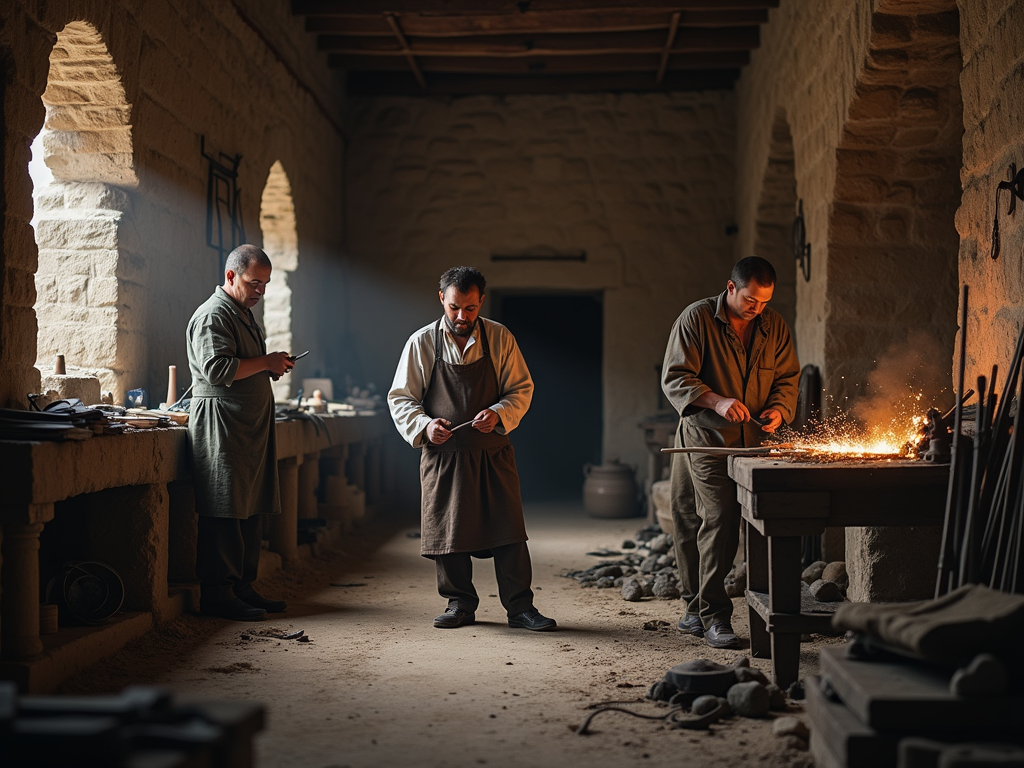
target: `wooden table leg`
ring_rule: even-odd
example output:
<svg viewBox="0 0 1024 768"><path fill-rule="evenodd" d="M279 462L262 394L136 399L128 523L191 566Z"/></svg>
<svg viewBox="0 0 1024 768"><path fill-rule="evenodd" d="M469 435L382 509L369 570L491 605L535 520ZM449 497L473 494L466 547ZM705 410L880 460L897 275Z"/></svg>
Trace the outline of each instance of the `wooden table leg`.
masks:
<svg viewBox="0 0 1024 768"><path fill-rule="evenodd" d="M799 615L801 610L801 541L799 536L768 536L769 605L771 614ZM769 627L775 683L784 689L799 678L800 632L778 632Z"/></svg>
<svg viewBox="0 0 1024 768"><path fill-rule="evenodd" d="M769 590L767 543L765 537L752 525L744 520L747 576L747 590L765 593ZM770 641L767 624L751 603L748 596L748 615L751 655L756 658L769 658L771 654Z"/></svg>

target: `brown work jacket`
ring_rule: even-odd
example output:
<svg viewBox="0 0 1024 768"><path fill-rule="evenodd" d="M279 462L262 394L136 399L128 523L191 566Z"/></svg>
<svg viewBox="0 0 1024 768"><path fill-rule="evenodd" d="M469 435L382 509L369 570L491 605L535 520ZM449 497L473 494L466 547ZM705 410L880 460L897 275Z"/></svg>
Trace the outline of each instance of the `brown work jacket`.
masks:
<svg viewBox="0 0 1024 768"><path fill-rule="evenodd" d="M708 391L741 400L755 418L766 409L775 408L782 414L784 422L789 423L795 414L800 368L788 326L777 312L768 307L754 320L755 326L750 346L746 350L727 320L726 291L718 296L706 298L687 307L675 321L668 340L662 370L662 390L680 415L682 431L687 435L687 445L736 446L757 446L767 434L757 424L730 422L711 409L692 406L692 402Z"/></svg>

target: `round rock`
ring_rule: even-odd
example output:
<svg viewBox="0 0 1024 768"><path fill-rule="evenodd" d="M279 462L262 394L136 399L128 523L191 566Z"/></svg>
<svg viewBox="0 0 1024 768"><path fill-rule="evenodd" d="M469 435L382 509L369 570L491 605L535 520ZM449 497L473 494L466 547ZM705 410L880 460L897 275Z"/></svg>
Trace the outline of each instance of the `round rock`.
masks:
<svg viewBox="0 0 1024 768"><path fill-rule="evenodd" d="M644 592L642 587L636 579L628 579L623 585L621 591L623 599L629 602L639 602L644 596Z"/></svg>
<svg viewBox="0 0 1024 768"><path fill-rule="evenodd" d="M849 585L849 578L846 563L842 561L835 561L830 563L824 568L820 577L825 580L834 582L844 589Z"/></svg>
<svg viewBox="0 0 1024 768"><path fill-rule="evenodd" d="M829 581L822 579L818 579L810 585L809 589L814 598L820 602L842 602L844 597L840 588L835 582Z"/></svg>
<svg viewBox="0 0 1024 768"><path fill-rule="evenodd" d="M773 683L769 683L767 687L769 695L769 706L772 711L784 711L787 707L787 701L785 692L777 685Z"/></svg>
<svg viewBox="0 0 1024 768"><path fill-rule="evenodd" d="M769 681L763 672L759 669L751 667L742 667L736 669L736 674L737 682L743 683L744 682L755 681L765 686L769 685Z"/></svg>
<svg viewBox="0 0 1024 768"><path fill-rule="evenodd" d="M810 732L808 727L803 721L798 718L790 716L783 716L775 719L772 725L772 731L775 736L783 737L788 736L795 736L805 741L809 739Z"/></svg>
<svg viewBox="0 0 1024 768"><path fill-rule="evenodd" d="M751 718L763 717L769 710L769 694L765 686L755 681L736 683L729 690L727 696L729 704L735 713L741 716Z"/></svg>
<svg viewBox="0 0 1024 768"><path fill-rule="evenodd" d="M828 565L825 561L816 561L805 568L800 578L808 585L821 578L825 567Z"/></svg>
<svg viewBox="0 0 1024 768"><path fill-rule="evenodd" d="M691 714L699 716L704 715L714 711L719 707L719 697L711 695L704 695L696 698L691 705Z"/></svg>

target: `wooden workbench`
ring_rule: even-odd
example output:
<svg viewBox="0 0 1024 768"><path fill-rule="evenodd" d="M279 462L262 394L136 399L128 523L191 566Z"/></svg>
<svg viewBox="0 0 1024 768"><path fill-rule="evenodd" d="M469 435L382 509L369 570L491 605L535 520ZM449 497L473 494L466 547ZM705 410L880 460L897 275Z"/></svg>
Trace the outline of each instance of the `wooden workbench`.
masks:
<svg viewBox="0 0 1024 768"><path fill-rule="evenodd" d="M738 457L729 458L729 474L736 482L745 530L747 573L747 597L752 656L772 659L775 682L784 689L798 678L800 634L829 630L835 604L816 603L802 594L801 536L822 534L826 527L871 526L923 526L942 525L950 466L908 460L817 463L791 462L776 458Z"/></svg>

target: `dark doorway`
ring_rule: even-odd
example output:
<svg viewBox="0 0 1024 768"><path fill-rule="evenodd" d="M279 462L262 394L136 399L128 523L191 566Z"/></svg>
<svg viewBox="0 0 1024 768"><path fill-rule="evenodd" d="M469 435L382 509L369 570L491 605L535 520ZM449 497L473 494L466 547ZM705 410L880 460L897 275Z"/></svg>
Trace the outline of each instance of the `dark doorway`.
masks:
<svg viewBox="0 0 1024 768"><path fill-rule="evenodd" d="M603 426L603 309L600 293L521 293L506 291L492 291L487 298L483 314L507 326L515 336L534 380L535 392L531 408L518 429L512 433L524 500L533 502L576 500L582 498L583 470L586 463L600 464Z"/></svg>

